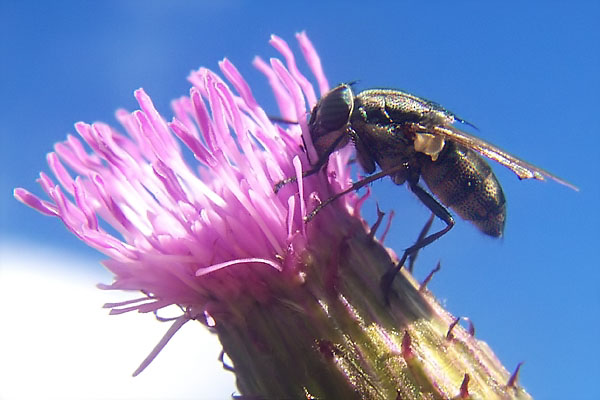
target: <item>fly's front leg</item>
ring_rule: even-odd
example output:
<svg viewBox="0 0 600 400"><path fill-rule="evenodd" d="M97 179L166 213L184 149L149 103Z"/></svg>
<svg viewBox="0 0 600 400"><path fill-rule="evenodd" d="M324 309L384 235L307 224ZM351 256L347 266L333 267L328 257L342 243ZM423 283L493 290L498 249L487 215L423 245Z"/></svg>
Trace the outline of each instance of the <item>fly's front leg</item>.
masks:
<svg viewBox="0 0 600 400"><path fill-rule="evenodd" d="M312 175L316 173L325 165L328 160L328 157L324 157L322 162L320 161L313 167L310 169L302 172L302 177L304 178L308 176ZM281 188L287 184L292 183L297 181L297 177L293 176L287 178L280 181L275 184L273 189L275 194L277 194Z"/></svg>
<svg viewBox="0 0 600 400"><path fill-rule="evenodd" d="M326 150L320 157L316 164L311 167L310 169L303 171L302 176L303 178L314 174L318 172L328 163L329 157L335 150L340 143L345 139L345 135L340 135ZM294 176L285 179L278 182L274 185L274 192L277 193L284 186L289 183L296 182L298 178Z"/></svg>
<svg viewBox="0 0 600 400"><path fill-rule="evenodd" d="M402 257L398 263L390 268L382 277L380 284L386 303L389 301L388 297L394 278L406 261L409 256L438 239L449 231L455 224L453 217L444 206L439 203L435 198L416 183L410 183L410 189L426 207L427 206L432 213L446 223L446 227L439 231L424 237L424 238L419 237L416 243L410 247L406 249Z"/></svg>

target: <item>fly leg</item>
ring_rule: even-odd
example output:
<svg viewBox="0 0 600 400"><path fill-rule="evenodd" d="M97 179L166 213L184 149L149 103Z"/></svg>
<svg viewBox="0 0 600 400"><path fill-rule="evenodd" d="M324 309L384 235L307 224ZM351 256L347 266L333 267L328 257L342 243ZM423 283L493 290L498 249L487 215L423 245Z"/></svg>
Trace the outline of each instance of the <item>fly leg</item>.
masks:
<svg viewBox="0 0 600 400"><path fill-rule="evenodd" d="M337 199L351 192L359 189L374 181L389 175L392 175L397 172L406 168L406 165L401 164L394 167L387 169L366 177L358 181L353 183L350 187L330 197L320 204L312 211L304 217L305 222L309 221L323 208Z"/></svg>
<svg viewBox="0 0 600 400"><path fill-rule="evenodd" d="M425 238L419 238L415 244L406 249L400 261L389 269L381 278L380 284L386 303L389 302L389 294L394 278L406 261L409 256L438 239L449 231L454 225L454 220L452 216L445 207L438 202L435 198L416 183L410 183L410 189L429 210L439 218L446 223L446 227L439 231L424 237Z"/></svg>
<svg viewBox="0 0 600 400"><path fill-rule="evenodd" d="M345 139L346 135L340 135L326 150L322 156L317 161L317 163L307 170L303 171L302 176L303 178L314 174L320 171L324 165L326 165L329 159L329 157L335 150L340 143ZM285 185L297 181L297 177L293 176L282 180L278 182L274 185L274 192L277 193Z"/></svg>
<svg viewBox="0 0 600 400"><path fill-rule="evenodd" d="M420 232L416 242L417 243L424 239L428 234L433 222L435 217L435 213L432 213ZM408 270L412 273L414 269L414 265L419 251L417 250L409 255L409 263Z"/></svg>

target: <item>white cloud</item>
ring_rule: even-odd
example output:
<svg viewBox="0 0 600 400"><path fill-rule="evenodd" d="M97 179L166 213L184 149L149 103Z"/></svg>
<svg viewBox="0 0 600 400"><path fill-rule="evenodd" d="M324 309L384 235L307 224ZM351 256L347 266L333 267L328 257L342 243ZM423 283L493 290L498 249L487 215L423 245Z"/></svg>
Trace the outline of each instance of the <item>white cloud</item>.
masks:
<svg viewBox="0 0 600 400"><path fill-rule="evenodd" d="M198 323L189 322L172 339L149 367L134 379L131 374L168 329L170 323L160 323L151 315L132 313L109 317L108 310L101 308L102 304L138 296L98 290L95 286L99 281L110 282L110 274L101 272L93 260L78 258L47 249L3 243L0 251L0 399L227 399L235 392L233 373L224 371L217 358L221 348L216 337ZM96 272L85 273L85 269Z"/></svg>

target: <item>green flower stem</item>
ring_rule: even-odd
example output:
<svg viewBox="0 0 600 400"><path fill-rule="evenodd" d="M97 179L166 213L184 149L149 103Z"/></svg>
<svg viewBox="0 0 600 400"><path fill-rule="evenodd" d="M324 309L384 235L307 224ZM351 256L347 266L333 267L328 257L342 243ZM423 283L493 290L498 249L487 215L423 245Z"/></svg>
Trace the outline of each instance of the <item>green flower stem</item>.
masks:
<svg viewBox="0 0 600 400"><path fill-rule="evenodd" d="M389 399L441 399L462 398L503 399L530 399L529 395L520 387L507 386L510 376L486 344L474 338L458 324L448 331L455 318L444 309L427 290L419 290L419 285L405 269L395 279L389 305L385 304L379 285L380 276L394 263L390 253L378 242L369 236L367 230L357 219L338 216L335 225L319 223L319 217L309 224L311 243L298 260L305 279L279 279L268 300L237 301L229 305L234 314L217 322L217 331L225 351L233 362L240 392L252 398Z"/></svg>

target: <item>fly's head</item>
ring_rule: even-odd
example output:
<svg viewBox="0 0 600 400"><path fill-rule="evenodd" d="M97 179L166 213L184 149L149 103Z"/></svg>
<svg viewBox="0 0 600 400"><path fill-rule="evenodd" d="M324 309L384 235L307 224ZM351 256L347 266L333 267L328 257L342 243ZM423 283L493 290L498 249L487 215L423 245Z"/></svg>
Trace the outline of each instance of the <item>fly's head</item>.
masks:
<svg viewBox="0 0 600 400"><path fill-rule="evenodd" d="M312 111L308 125L312 141L320 160L328 158L332 152L343 147L348 144L350 137L349 133L350 127L350 118L354 109L354 94L351 88L348 84L341 84L328 92L321 98Z"/></svg>

